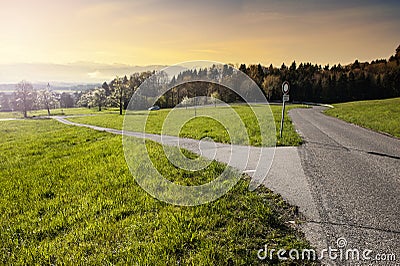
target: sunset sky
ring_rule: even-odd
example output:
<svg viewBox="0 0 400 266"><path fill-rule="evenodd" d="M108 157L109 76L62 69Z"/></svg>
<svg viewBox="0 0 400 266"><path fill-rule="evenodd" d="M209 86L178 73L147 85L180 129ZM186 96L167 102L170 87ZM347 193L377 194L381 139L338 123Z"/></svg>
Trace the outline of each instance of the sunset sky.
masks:
<svg viewBox="0 0 400 266"><path fill-rule="evenodd" d="M71 80L78 77L84 81L94 81L110 78L99 69L115 64L133 65L169 65L192 60L211 60L226 63L255 63L281 65L284 61L287 65L294 60L298 62L311 62L321 64L346 64L358 59L363 61L390 57L400 43L400 1L367 1L281 0L248 1L234 0L204 0L200 1L152 0L143 1L129 0L106 1L102 0L73 0L65 1L45 0L25 1L0 1L0 82L14 82L24 78ZM53 65L69 65L66 72L52 76L41 73ZM26 70L25 64L30 64L30 70ZM36 68L31 66L43 66Z"/></svg>

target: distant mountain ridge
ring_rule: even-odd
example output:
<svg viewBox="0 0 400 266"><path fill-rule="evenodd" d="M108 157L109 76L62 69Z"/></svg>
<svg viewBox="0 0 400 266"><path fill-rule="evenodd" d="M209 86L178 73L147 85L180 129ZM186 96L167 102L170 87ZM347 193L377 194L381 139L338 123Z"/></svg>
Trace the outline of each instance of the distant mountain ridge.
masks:
<svg viewBox="0 0 400 266"><path fill-rule="evenodd" d="M33 83L43 83L47 84L47 82L56 83L79 84L93 84L102 83L105 81L109 81L117 76L131 75L132 73L139 72L157 70L163 69L168 66L162 65L136 66L124 64L106 64L86 62L74 62L76 63L63 64L41 63L26 63L4 64L0 64L0 84L15 84L22 80L26 80Z"/></svg>
<svg viewBox="0 0 400 266"><path fill-rule="evenodd" d="M103 84L101 83L82 84L76 83L71 83L49 82L51 90L58 92L67 92L84 91L92 89L96 87L99 87ZM5 92L6 94L11 93L15 90L17 83L15 83L10 84L0 84L0 93ZM38 90L47 88L47 83L40 82L38 83L32 83L33 87Z"/></svg>

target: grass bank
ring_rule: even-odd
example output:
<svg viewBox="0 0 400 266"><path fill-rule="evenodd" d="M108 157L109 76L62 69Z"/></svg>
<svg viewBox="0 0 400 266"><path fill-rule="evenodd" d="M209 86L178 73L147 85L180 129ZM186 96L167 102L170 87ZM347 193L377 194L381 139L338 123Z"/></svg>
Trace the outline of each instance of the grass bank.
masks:
<svg viewBox="0 0 400 266"><path fill-rule="evenodd" d="M229 108L221 107L197 108L197 118L193 118L181 128L179 132L168 131L163 134L172 135L196 139L201 139L207 137L211 138L218 142L227 143L231 143L231 140L227 132L226 128L231 127L232 132L241 132L237 128L242 120L250 138L240 135L235 143L238 144L249 144L255 146L262 146L260 130L260 123L263 127L263 122L258 122L250 107L241 105L233 105L233 109L239 116L232 115ZM288 105L286 109L283 138L281 139L278 133L280 127L282 107L278 105L270 105L275 124L275 128L266 130L272 130L275 134L277 146L296 146L301 144L302 140L295 130L291 120L287 113L289 109L307 107L303 105ZM145 119L149 111L135 112L131 112L129 119L129 129L135 131L142 131L144 123L147 125L145 129L147 133L160 134L163 130L163 124L171 109L164 109L162 110L150 112L147 124ZM110 128L122 129L124 117L114 114L101 114L103 115L69 118L70 121ZM183 109L176 112L181 112L183 117L185 112L195 113L193 109L187 110ZM206 117L207 115L215 117L219 117L219 122ZM255 107L256 110L262 107ZM267 144L271 142L267 140Z"/></svg>
<svg viewBox="0 0 400 266"><path fill-rule="evenodd" d="M333 116L351 123L355 124L378 131L384 132L400 138L400 98L394 98L392 99L363 101L335 104L333 109L326 110L325 113L331 116Z"/></svg>

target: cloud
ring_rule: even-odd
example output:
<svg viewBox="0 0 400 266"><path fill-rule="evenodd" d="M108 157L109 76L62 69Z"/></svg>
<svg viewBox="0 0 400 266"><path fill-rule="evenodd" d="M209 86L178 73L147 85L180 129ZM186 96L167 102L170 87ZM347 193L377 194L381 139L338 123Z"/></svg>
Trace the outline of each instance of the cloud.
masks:
<svg viewBox="0 0 400 266"><path fill-rule="evenodd" d="M211 49L192 49L194 50L189 50L196 53L207 54L216 54L220 52L220 51L215 50Z"/></svg>
<svg viewBox="0 0 400 266"><path fill-rule="evenodd" d="M101 72L96 70L96 71L88 73L87 72L88 77L93 79L95 78L99 78L97 77L101 76Z"/></svg>
<svg viewBox="0 0 400 266"><path fill-rule="evenodd" d="M268 63L280 64L284 61L293 60L316 60L323 63L353 60L356 57L383 57L390 53L398 44L400 32L400 1L344 0L331 1L323 0L206 0L202 1L156 0L139 1L131 0L82 0L58 1L42 0L27 2L17 0L0 2L0 29L2 36L0 42L0 63L29 62L46 62L63 63L81 60L108 63L120 62L129 65L173 64L183 61L207 58L221 62ZM107 76L109 72L100 68L86 68L80 77L86 79ZM36 69L32 69L32 73L38 73Z"/></svg>

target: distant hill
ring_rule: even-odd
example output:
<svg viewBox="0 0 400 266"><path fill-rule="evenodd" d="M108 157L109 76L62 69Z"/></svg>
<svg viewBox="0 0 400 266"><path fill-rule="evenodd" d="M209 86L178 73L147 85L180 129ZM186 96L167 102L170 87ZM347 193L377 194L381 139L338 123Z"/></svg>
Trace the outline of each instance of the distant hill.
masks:
<svg viewBox="0 0 400 266"><path fill-rule="evenodd" d="M44 83L51 82L74 84L93 84L102 83L105 81L109 81L116 77L116 75L120 76L129 75L136 72L140 72L164 69L166 66L161 65L135 66L123 64L105 64L86 62L74 62L76 63L64 64L30 63L6 64L0 64L0 84L15 84L22 80L26 80L32 83Z"/></svg>
<svg viewBox="0 0 400 266"><path fill-rule="evenodd" d="M67 92L84 91L95 88L95 87L99 87L103 84L99 83L85 84L64 83L50 82L50 87L53 91L62 92ZM10 93L14 91L17 83L12 83L14 84L0 84L0 92ZM42 89L46 88L47 84L48 83L32 83L33 87L36 89Z"/></svg>

